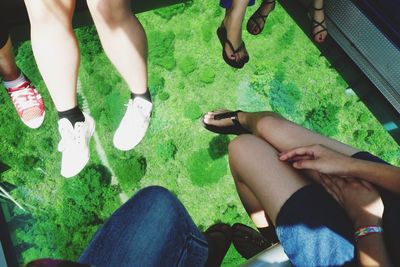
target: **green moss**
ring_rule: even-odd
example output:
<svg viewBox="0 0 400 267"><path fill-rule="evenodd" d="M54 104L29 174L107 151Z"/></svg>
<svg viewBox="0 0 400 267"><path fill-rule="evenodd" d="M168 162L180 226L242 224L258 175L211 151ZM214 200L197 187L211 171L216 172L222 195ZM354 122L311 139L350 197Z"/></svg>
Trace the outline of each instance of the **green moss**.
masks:
<svg viewBox="0 0 400 267"><path fill-rule="evenodd" d="M159 143L157 146L157 153L160 158L165 162L171 160L175 158L175 155L177 151L177 149L173 141L171 140L169 140L163 143Z"/></svg>
<svg viewBox="0 0 400 267"><path fill-rule="evenodd" d="M337 119L336 115L339 109L337 106L329 103L325 105L315 109L313 109L306 114L306 120L307 126L316 131L327 136L332 136L336 134L338 130L337 128L339 123L338 119Z"/></svg>
<svg viewBox="0 0 400 267"><path fill-rule="evenodd" d="M206 84L210 84L214 82L215 76L215 72L214 70L210 68L208 68L201 70L199 73L199 77L200 81Z"/></svg>
<svg viewBox="0 0 400 267"><path fill-rule="evenodd" d="M159 95L160 100L164 101L168 100L170 96L169 93L168 93L164 91L162 91Z"/></svg>
<svg viewBox="0 0 400 267"><path fill-rule="evenodd" d="M134 151L130 151L128 152L124 152L116 159L113 162L114 169L119 182L121 187L124 192L131 192L137 186L139 181L142 179L146 172L147 167L147 163L146 158Z"/></svg>
<svg viewBox="0 0 400 267"><path fill-rule="evenodd" d="M213 160L205 150L200 150L193 153L189 158L187 165L188 171L191 179L194 184L198 186L204 186L218 182L220 178L226 174L227 170L227 165L226 161L222 158L215 160Z"/></svg>
<svg viewBox="0 0 400 267"><path fill-rule="evenodd" d="M222 157L228 153L228 147L230 140L227 135L218 135L214 137L213 137L209 144L208 152L212 159L217 159Z"/></svg>
<svg viewBox="0 0 400 267"><path fill-rule="evenodd" d="M185 9L185 5L184 3L182 4L178 4L163 8L155 10L154 13L160 16L165 19L169 20L173 17L177 15L182 13Z"/></svg>
<svg viewBox="0 0 400 267"><path fill-rule="evenodd" d="M149 57L152 62L157 65L163 67L168 70L172 70L176 65L176 61L174 57L175 34L171 31L164 32L160 31L152 31L148 33L149 53Z"/></svg>
<svg viewBox="0 0 400 267"><path fill-rule="evenodd" d="M202 113L201 109L200 108L197 104L193 103L190 103L185 107L184 112L184 116L189 119L194 120L195 120L201 117Z"/></svg>
<svg viewBox="0 0 400 267"><path fill-rule="evenodd" d="M179 69L181 70L184 75L187 75L191 73L195 70L197 69L197 65L196 61L193 57L189 56L185 56L178 64Z"/></svg>

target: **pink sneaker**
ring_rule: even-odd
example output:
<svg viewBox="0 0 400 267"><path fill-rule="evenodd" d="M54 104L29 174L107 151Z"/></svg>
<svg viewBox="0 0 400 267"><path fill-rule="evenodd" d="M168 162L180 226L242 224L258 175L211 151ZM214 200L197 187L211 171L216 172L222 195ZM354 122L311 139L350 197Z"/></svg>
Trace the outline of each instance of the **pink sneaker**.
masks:
<svg viewBox="0 0 400 267"><path fill-rule="evenodd" d="M42 97L31 83L30 81L26 81L22 83L22 84L15 88L6 89L15 107L17 112L24 124L31 128L35 129L41 126L43 122L45 115L45 109Z"/></svg>

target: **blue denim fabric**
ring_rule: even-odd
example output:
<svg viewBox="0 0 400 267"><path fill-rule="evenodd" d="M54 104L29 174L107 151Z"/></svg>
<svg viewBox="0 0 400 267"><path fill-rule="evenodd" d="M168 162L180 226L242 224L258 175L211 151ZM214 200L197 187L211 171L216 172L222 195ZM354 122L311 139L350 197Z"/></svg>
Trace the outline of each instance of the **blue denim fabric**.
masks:
<svg viewBox="0 0 400 267"><path fill-rule="evenodd" d="M319 185L313 184L302 188L293 194L286 202L281 209L277 217L276 224L276 232L285 252L294 266L305 266L309 267L316 266L320 267L329 266L333 266L354 265L355 250L352 225L345 212L335 200Z"/></svg>
<svg viewBox="0 0 400 267"><path fill-rule="evenodd" d="M175 196L162 187L153 186L141 190L115 212L105 224L100 228L87 248L79 258L79 262L89 264L96 267L128 267L173 266L185 266L189 267L204 266L207 260L208 252L207 241L197 228L184 207Z"/></svg>
<svg viewBox="0 0 400 267"><path fill-rule="evenodd" d="M232 5L232 1L234 0L220 0L220 6L224 8L230 8ZM255 0L249 0L249 2L248 6L251 6L255 4Z"/></svg>

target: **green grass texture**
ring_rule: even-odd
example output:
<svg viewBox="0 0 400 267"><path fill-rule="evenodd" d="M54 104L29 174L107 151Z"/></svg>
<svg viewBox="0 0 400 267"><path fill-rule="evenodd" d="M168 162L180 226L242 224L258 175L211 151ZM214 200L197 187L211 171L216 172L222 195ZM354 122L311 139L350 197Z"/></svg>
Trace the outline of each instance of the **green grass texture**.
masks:
<svg viewBox="0 0 400 267"><path fill-rule="evenodd" d="M46 120L39 130L30 130L21 124L5 91L0 92L0 154L3 161L12 167L1 179L16 186L11 194L27 209L23 212L10 204L14 237L23 262L42 257L77 259L99 226L121 205L118 195L122 192L130 196L143 187L157 185L166 187L181 200L197 225L202 230L217 222L233 223L238 222L252 225L239 200L228 166L227 147L232 137L215 135L203 129L199 120L205 112L221 108L251 111L272 110L304 126L374 154L393 164L399 165L400 148L354 93L346 95L347 84L294 22L278 4L269 18L262 35L252 36L244 31L243 36L251 61L241 70L231 69L222 59L221 46L215 33L225 14L214 0L194 1L137 15L146 30L149 46L149 86L154 103L154 109L149 130L144 140L133 151L121 152L112 146L112 137L124 113L130 94L129 89L103 52L94 26L76 29L82 57L79 73L79 84L87 100L92 115L96 121L96 130L111 167L120 185L111 184L111 171L102 164L92 141L90 163L76 178L65 179L60 176L60 153L56 151L59 138L57 130L57 113L35 63L29 41L16 48L18 65L37 86L46 103ZM222 266L237 266L245 261L231 248ZM245 17L246 21L256 7L250 7Z"/></svg>

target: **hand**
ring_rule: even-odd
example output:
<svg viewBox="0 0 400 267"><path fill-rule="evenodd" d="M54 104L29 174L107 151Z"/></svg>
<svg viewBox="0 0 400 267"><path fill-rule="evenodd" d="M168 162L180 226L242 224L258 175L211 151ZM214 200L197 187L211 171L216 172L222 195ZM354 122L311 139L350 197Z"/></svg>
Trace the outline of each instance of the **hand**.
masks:
<svg viewBox="0 0 400 267"><path fill-rule="evenodd" d="M299 147L279 154L279 160L285 161L292 162L292 166L297 169L308 169L318 171L318 172L330 175L345 176L348 174L351 163L354 159L348 156L335 151L328 148L322 145L313 145L309 146Z"/></svg>
<svg viewBox="0 0 400 267"><path fill-rule="evenodd" d="M370 225L380 225L384 209L382 200L379 194L370 183L364 181L360 181L353 178L348 178L344 179L331 177L326 175L321 175L321 183L327 191L327 192L331 194L346 211L352 221L355 228L356 229Z"/></svg>

